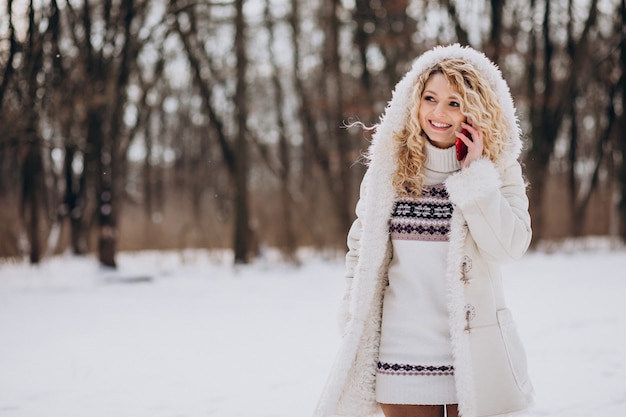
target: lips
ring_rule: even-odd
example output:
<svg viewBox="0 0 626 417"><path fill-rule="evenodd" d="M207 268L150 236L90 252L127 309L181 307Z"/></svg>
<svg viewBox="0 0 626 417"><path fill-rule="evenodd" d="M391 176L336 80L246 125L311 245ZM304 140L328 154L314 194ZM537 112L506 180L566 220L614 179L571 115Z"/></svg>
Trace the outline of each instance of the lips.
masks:
<svg viewBox="0 0 626 417"><path fill-rule="evenodd" d="M431 120L430 123L433 127L441 129L446 129L452 126L452 125L444 123L435 122Z"/></svg>

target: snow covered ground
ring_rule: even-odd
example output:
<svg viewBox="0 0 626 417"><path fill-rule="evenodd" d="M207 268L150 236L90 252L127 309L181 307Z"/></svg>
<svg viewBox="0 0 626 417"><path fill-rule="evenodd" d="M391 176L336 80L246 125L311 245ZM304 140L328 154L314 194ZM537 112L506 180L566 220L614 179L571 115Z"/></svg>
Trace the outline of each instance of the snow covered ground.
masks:
<svg viewBox="0 0 626 417"><path fill-rule="evenodd" d="M310 416L339 342L335 314L344 286L341 260L309 257L300 268L268 260L235 269L216 255L203 252L165 253L145 252L119 255L120 272L99 269L92 258L56 257L38 267L10 264L0 265L0 417L287 417ZM626 416L626 249L530 253L520 261L505 265L507 296L526 346L538 402L530 417Z"/></svg>

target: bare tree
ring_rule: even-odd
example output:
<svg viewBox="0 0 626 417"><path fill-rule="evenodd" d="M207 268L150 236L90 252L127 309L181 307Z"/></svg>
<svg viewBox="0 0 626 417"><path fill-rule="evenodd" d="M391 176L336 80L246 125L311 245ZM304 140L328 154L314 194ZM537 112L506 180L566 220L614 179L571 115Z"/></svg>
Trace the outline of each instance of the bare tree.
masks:
<svg viewBox="0 0 626 417"><path fill-rule="evenodd" d="M248 174L249 166L248 147L246 75L247 67L246 38L246 24L243 12L243 0L238 0L234 2L235 9L234 26L235 30L234 47L236 60L235 77L236 87L232 98L234 107L233 123L237 127L233 138L225 131L225 122L212 103L215 80L203 75L208 72L214 77L217 71L213 71L209 60L204 53L200 42L194 38L197 32L193 30L198 24L193 5L179 5L176 0L172 0L169 7L179 16L174 22L177 31L180 35L192 70L195 83L200 92L204 109L207 113L210 125L220 148L232 182L234 219L233 244L235 263L246 263L250 258L253 246L252 232L249 223L249 203ZM180 22L183 15L188 27L183 27Z"/></svg>
<svg viewBox="0 0 626 417"><path fill-rule="evenodd" d="M349 161L349 142L344 130L340 129L344 115L344 81L340 66L341 58L339 40L341 26L338 16L341 5L340 0L323 0L321 9L320 22L325 26L324 31L326 35L323 52L323 72L325 76L324 91L326 100L323 119L327 122L326 131L326 137L331 139L326 146L333 147L333 141L336 146L335 152L330 149L323 149L322 144L318 142L313 144L316 154L325 154L323 169L332 192L333 200L336 205L335 210L338 216L340 230L347 232L351 222L351 212L349 194L351 183L349 172L349 167L353 161ZM336 154L336 161L331 161L332 154Z"/></svg>
<svg viewBox="0 0 626 417"><path fill-rule="evenodd" d="M98 227L98 256L102 265L116 267L115 257L117 249L117 217L120 205L117 198L120 194L123 177L125 160L129 139L122 136L126 134L123 120L130 74L133 70L133 60L139 49L136 32L137 9L145 7L145 3L136 3L132 0L123 0L119 5L107 0L99 7L93 8L90 2L86 0L77 9L70 1L66 3L73 38L81 52L79 65L84 72L78 75L85 92L85 144L83 150L83 169L79 183L81 192L92 192L96 202L95 216Z"/></svg>
<svg viewBox="0 0 626 417"><path fill-rule="evenodd" d="M44 207L46 194L43 181L44 176L43 155L43 142L39 130L41 102L37 92L41 85L38 79L43 67L44 53L43 49L45 40L44 35L39 32L39 22L35 15L36 11L34 4L30 1L28 11L28 19L27 42L24 49L24 75L27 81L23 104L26 111L24 117L22 150L24 159L22 161L22 193L20 206L24 224L26 229L30 248L30 263L38 263L41 259L43 249L41 241L43 234L42 216L45 211Z"/></svg>
<svg viewBox="0 0 626 417"><path fill-rule="evenodd" d="M274 27L275 22L273 20L270 8L270 0L266 0L265 5L264 14L266 29L269 35L268 48L272 70L271 80L274 92L274 96L276 117L276 126L278 130L279 142L279 165L277 169L280 182L280 208L284 224L282 241L279 245L289 260L295 261L295 254L297 243L294 229L292 212L294 208L293 199L290 190L290 181L292 174L292 167L290 149L290 142L287 136L288 132L287 121L285 120L283 108L285 105L285 94L283 86L281 82L281 70L277 62L277 58L274 52L274 44L275 40Z"/></svg>
<svg viewBox="0 0 626 417"><path fill-rule="evenodd" d="M529 148L524 153L536 242L545 237L602 232L608 223L596 221L610 190L620 191L621 235L626 236L625 100L624 0L606 3L568 0L485 0L480 2L407 0L341 2L337 0L276 2L246 3L242 0L207 2L171 0L163 10L144 0L60 0L28 1L28 19L20 30L16 25L16 1L6 0L7 24L0 26L0 196L0 256L30 249L33 262L70 244L75 254L97 251L103 265L115 265L115 254L120 245L156 248L193 246L232 247L236 263L249 261L261 245L279 246L289 258L301 244L336 248L343 245L364 166L356 163L368 144L365 132L343 128L344 122L356 119L373 126L389 99L394 85L420 53L438 43L461 42L483 50L500 65L516 99ZM547 210L555 196L545 192L559 183L561 217L557 228ZM127 155L132 142L134 150L132 162Z"/></svg>
<svg viewBox="0 0 626 417"><path fill-rule="evenodd" d="M547 179L550 159L553 153L555 144L565 116L571 112L571 107L579 92L579 75L586 73L583 69L589 66L589 38L597 17L597 0L592 1L580 35L576 38L572 35L564 52L567 64L558 63L555 49L559 46L554 39L554 28L551 24L552 0L545 0L543 7L543 19L540 32L534 25L531 34L531 45L527 59L527 82L530 106L529 115L531 128L530 135L530 149L526 158L527 174L531 185L529 191L530 207L534 225L534 243L541 239L544 224L543 219L542 203ZM536 12L537 5L536 0L531 0L531 14ZM565 74L557 74L555 68L558 64Z"/></svg>
<svg viewBox="0 0 626 417"><path fill-rule="evenodd" d="M247 88L246 73L247 69L246 36L246 26L243 9L243 0L235 0L236 13L235 18L235 36L234 45L236 57L236 90L234 100L237 131L235 145L237 151L235 181L235 220L234 243L234 257L235 263L247 263L250 255L251 236L249 222L248 178L249 164L247 140Z"/></svg>

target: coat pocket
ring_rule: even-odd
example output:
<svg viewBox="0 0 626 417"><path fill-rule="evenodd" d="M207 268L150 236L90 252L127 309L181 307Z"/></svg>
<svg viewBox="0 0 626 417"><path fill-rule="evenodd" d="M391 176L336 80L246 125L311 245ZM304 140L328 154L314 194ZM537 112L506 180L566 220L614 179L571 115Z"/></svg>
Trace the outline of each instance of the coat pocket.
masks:
<svg viewBox="0 0 626 417"><path fill-rule="evenodd" d="M527 367L527 360L525 351L521 340L518 334L511 312L507 309L497 311L497 317L504 345L512 372L518 387L524 392L530 392L531 390Z"/></svg>
<svg viewBox="0 0 626 417"><path fill-rule="evenodd" d="M498 322L491 325L473 327L469 336L473 370L476 405L476 415L480 417L505 415L521 411L529 407L532 402L532 389L526 369L526 360L524 350L516 331L510 312L505 309L497 312Z"/></svg>

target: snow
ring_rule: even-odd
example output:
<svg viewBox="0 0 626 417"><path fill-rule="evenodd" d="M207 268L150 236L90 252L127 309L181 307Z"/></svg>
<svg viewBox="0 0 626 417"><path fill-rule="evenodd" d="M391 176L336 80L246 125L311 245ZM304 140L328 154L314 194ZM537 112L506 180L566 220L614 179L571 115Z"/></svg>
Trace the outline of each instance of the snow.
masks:
<svg viewBox="0 0 626 417"><path fill-rule="evenodd" d="M341 257L306 256L301 267L290 266L268 258L247 266L232 268L227 255L200 251L123 253L119 255L120 271L101 270L94 259L63 256L48 259L37 268L21 263L0 264L0 417L62 416L67 417L189 417L202 416L239 417L287 417L311 415L339 343L336 312L344 287ZM536 406L528 417L587 417L605 415L626 415L626 316L622 310L626 287L626 249L611 250L571 250L552 253L529 253L521 261L503 265L508 300L527 350L531 374L537 393Z"/></svg>

